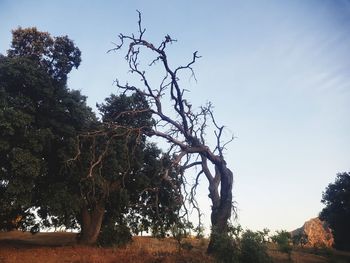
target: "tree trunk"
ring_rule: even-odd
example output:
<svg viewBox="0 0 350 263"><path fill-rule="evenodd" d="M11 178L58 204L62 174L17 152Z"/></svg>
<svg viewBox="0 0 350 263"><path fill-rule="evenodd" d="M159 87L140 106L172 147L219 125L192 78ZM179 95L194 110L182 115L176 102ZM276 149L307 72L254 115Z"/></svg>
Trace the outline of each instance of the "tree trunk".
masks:
<svg viewBox="0 0 350 263"><path fill-rule="evenodd" d="M216 175L214 181L210 183L209 187L210 197L212 201L212 208L211 219L212 227L210 240L207 251L209 253L215 252L216 245L220 238L220 236L228 236L228 220L230 219L232 210L232 195L233 177L233 173L226 167L226 163L224 162L215 165ZM220 196L218 189L221 181Z"/></svg>
<svg viewBox="0 0 350 263"><path fill-rule="evenodd" d="M92 209L88 209L88 207L84 206L81 213L81 232L78 241L81 244L88 245L92 245L96 243L99 235L105 210L105 209L104 205L98 204Z"/></svg>

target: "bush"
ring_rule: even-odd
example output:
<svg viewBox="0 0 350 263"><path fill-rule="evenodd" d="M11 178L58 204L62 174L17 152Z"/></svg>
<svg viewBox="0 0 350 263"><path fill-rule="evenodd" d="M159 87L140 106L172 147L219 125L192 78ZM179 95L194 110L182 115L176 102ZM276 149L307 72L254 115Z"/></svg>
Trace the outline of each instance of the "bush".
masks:
<svg viewBox="0 0 350 263"><path fill-rule="evenodd" d="M214 245L213 243L214 249L214 256L217 261L218 262L223 263L240 262L239 259L239 251L237 239L232 236L219 234L214 232L212 234L213 241L214 239L215 241Z"/></svg>
<svg viewBox="0 0 350 263"><path fill-rule="evenodd" d="M290 259L291 259L292 246L291 244L292 242L290 233L284 230L283 230L275 232L277 234L271 237L271 238L274 243L277 244L278 250L283 253L287 253Z"/></svg>
<svg viewBox="0 0 350 263"><path fill-rule="evenodd" d="M132 241L132 236L129 228L125 225L114 225L110 224L102 227L101 230L100 234L98 238L98 245L104 247L112 246L119 247L124 246Z"/></svg>
<svg viewBox="0 0 350 263"><path fill-rule="evenodd" d="M241 252L240 251L241 257L240 255L241 261L243 263L267 263L272 262L268 254L267 253L267 248L265 240L265 236L264 232L254 232L250 230L246 230L242 235L240 242Z"/></svg>
<svg viewBox="0 0 350 263"><path fill-rule="evenodd" d="M214 256L217 262L224 263L268 263L273 262L267 253L267 248L265 238L268 232L267 230L262 231L254 232L250 230L242 231L242 228L239 226L236 227L230 226L228 235L221 235L215 234L214 240L216 240L214 245L215 249Z"/></svg>

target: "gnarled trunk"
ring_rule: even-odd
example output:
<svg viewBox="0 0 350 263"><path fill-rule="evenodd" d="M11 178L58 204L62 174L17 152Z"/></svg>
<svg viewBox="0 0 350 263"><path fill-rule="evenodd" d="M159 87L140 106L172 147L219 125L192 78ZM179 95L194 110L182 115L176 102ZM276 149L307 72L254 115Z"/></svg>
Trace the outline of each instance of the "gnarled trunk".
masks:
<svg viewBox="0 0 350 263"><path fill-rule="evenodd" d="M224 142L221 137L225 126L218 126L213 114L213 108L211 103L201 107L199 111L194 111L191 104L185 98L185 94L187 90L181 87L178 73L187 70L194 76L193 65L199 57L196 52L193 53L192 60L186 65L172 69L165 50L167 46L175 41L168 34L160 45L155 45L143 38L145 30L141 25L141 14L139 11L139 19L138 23L139 27L139 36L119 34L121 43L113 50L119 50L124 46L128 46L126 58L131 72L142 79L143 87L134 86L127 83L122 86L118 81L116 86L126 92L130 92L140 94L147 100L149 107L138 112L150 112L156 121L155 126L151 128L142 127L142 131L148 136L154 136L165 139L170 145L168 154L176 156L173 163L175 168L180 165L181 173L188 169L200 164L202 169L197 177L196 183L192 189L197 188L199 175L204 173L209 182L209 187L210 197L212 201L212 213L211 217L212 225L212 234L210 243L208 248L208 252L215 252L216 233L226 235L228 231L228 221L231 215L232 207L232 190L233 174L227 167L223 157L223 151L225 147L233 138L229 142ZM148 66L152 66L160 62L164 68L165 74L162 79L158 88L153 86L149 83L145 72L140 65L139 60L140 53L139 48L145 48L151 51L155 54L155 58ZM210 120L214 127L214 132L217 142L215 149L212 152L209 147L205 142L206 129ZM163 101L170 99L173 111L169 116L163 109ZM215 176L212 175L207 163L209 159L210 164L215 166ZM197 160L198 155L202 158L201 162L195 161L191 163L193 156ZM135 114L135 111L127 111L122 114ZM187 158L185 162L181 162L182 158L186 156Z"/></svg>
<svg viewBox="0 0 350 263"><path fill-rule="evenodd" d="M81 232L78 241L80 244L91 245L95 244L99 235L105 210L105 206L101 204L96 204L94 208L90 209L86 206L84 206L81 212Z"/></svg>
<svg viewBox="0 0 350 263"><path fill-rule="evenodd" d="M231 216L232 208L232 194L233 178L233 174L230 169L227 168L225 162L223 162L215 165L216 174L214 180L210 183L209 187L210 197L212 201L212 208L211 219L212 227L210 240L207 251L209 253L215 252L215 248L219 237L228 234L228 221ZM218 188L221 181L221 185L220 194Z"/></svg>

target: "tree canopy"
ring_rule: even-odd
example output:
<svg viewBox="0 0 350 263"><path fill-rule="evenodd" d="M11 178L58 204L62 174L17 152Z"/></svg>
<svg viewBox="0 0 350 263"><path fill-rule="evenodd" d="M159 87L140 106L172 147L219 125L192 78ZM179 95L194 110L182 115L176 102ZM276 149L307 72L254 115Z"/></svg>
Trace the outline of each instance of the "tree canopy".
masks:
<svg viewBox="0 0 350 263"><path fill-rule="evenodd" d="M69 228L80 228L79 241L86 244L95 244L101 234L105 243L111 231L122 232L129 227L136 233L151 230L154 235L163 236L175 225L184 226L184 218L190 214L184 202L188 200L201 215L195 196L200 177L204 176L209 181L209 196L212 201L212 233L208 251L212 252L221 236L227 237L232 209L232 194L233 174L227 166L223 153L228 142L222 139L224 127L217 124L213 112L213 105L209 103L196 109L185 99L187 90L180 80L181 72L189 71L194 76L193 65L199 57L195 51L190 61L183 66L171 68L166 51L167 47L176 41L168 35L158 46L143 39L145 31L141 25L141 14L139 14L139 35L120 35L121 44L114 50L127 46L127 62L131 73L141 79L141 85L121 84L117 80L117 86L122 92L118 95L112 95L96 106L103 117L100 121L86 104L86 98L78 91L68 89L66 82L68 73L80 64L80 51L68 37L52 37L48 32L41 32L34 28L23 29L19 28L13 31L13 41L7 57L0 57L0 114L2 138L0 142L0 194L3 201L1 209L2 225L8 224L19 216L23 217L22 226L34 226L34 218L31 209L36 209L41 222L34 227L65 226ZM139 60L144 49L155 55L148 67L161 63L162 69L159 85L152 87ZM155 144L148 141L148 137L157 137L169 142L169 148L164 154ZM213 129L217 144L211 149L205 137L210 123ZM195 167L199 168L193 184L189 184L185 171ZM169 99L172 105L169 109L165 109L164 99ZM181 208L185 214L180 215Z"/></svg>
<svg viewBox="0 0 350 263"><path fill-rule="evenodd" d="M0 196L2 201L0 205L0 229L23 228L37 230L42 227L61 226L81 229L79 240L83 243L96 243L102 230L102 242L109 243L104 233L116 230L115 226L121 226L125 234L129 227L136 233L151 230L154 235L164 236L178 219L178 212L181 206L180 194L173 185L179 186L178 174L170 168L171 157L159 150L155 144L148 142L145 135L136 131L141 128L146 130L154 124L151 113L143 110L149 108L147 100L138 94L126 95L112 95L97 106L103 119L99 120L86 104L86 98L78 91L69 89L66 84L67 75L73 67L78 67L80 62L80 51L68 37L52 37L48 32L40 32L35 28L19 29L13 30L13 42L7 56L0 56ZM36 209L38 218L34 218L33 209ZM125 111L140 113L124 115Z"/></svg>
<svg viewBox="0 0 350 263"><path fill-rule="evenodd" d="M13 38L11 47L8 51L8 57L26 57L40 64L52 78L58 81L66 82L68 74L74 66L77 69L81 61L81 52L67 36L52 37L48 32L40 32L34 27L24 29L20 27L12 31Z"/></svg>
<svg viewBox="0 0 350 263"><path fill-rule="evenodd" d="M335 247L342 250L346 250L350 251L350 230L349 226L350 218L350 172L344 172L342 173L338 173L334 183L330 183L326 188L325 192L323 192L321 203L325 204L325 208L320 212L320 218L328 223L333 232L335 244Z"/></svg>
<svg viewBox="0 0 350 263"><path fill-rule="evenodd" d="M86 97L82 96L79 91L69 91L63 82L56 82L41 64L27 56L15 56L13 57L2 57L0 61L0 116L1 128L0 151L0 172L2 205L7 207L4 213L11 216L2 220L2 224L9 225L11 220L20 215L24 219L32 218L28 212L31 207L43 205L47 199L43 193L50 188L52 181L59 177L66 158L71 155L77 133L85 129L96 119L90 108L86 104ZM27 220L22 220L23 224Z"/></svg>
<svg viewBox="0 0 350 263"><path fill-rule="evenodd" d="M146 137L138 132L138 124L145 128L152 123L151 115L146 113L136 116L124 116L116 118L126 111L138 111L140 107L148 107L147 102L138 94L130 96L120 95L121 96L112 95L106 99L104 104L97 104L102 116L102 121L95 130L79 134L76 155L69 162L69 171L77 174L73 178L80 178L80 191L76 193L75 199L80 201L81 212L77 219L83 230L81 238L83 243L95 243L102 224L111 226L110 230L115 224L122 225L130 225L134 232L147 231L151 228L154 235L164 235L176 221L178 209L182 206L176 200L177 196L163 179L164 171L170 162L166 163L167 157L155 145L147 142ZM153 228L158 223L160 228ZM177 179L174 173L173 180Z"/></svg>

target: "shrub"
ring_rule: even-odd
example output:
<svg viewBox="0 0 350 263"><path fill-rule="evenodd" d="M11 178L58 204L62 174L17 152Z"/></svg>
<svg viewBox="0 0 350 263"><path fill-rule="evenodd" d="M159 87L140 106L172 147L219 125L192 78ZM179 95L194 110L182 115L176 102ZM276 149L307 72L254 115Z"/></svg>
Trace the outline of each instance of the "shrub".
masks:
<svg viewBox="0 0 350 263"><path fill-rule="evenodd" d="M284 230L280 230L282 231L277 231L275 235L271 237L272 241L276 244L277 244L278 250L282 252L283 253L287 253L290 259L291 259L292 246L291 243L292 243L291 238L291 234L288 232Z"/></svg>
<svg viewBox="0 0 350 263"><path fill-rule="evenodd" d="M132 241L132 236L129 228L125 225L117 225L109 224L102 227L100 234L98 238L98 245L103 247L114 246L119 247L124 246Z"/></svg>
<svg viewBox="0 0 350 263"><path fill-rule="evenodd" d="M265 240L265 236L264 232L254 232L250 230L246 230L242 235L240 242L241 243L240 247L241 249L240 254L241 254L240 258L242 263L267 263L272 262L268 254L267 253L267 248Z"/></svg>
<svg viewBox="0 0 350 263"><path fill-rule="evenodd" d="M250 230L242 231L241 226L229 226L229 231L228 235L219 235L215 237L216 241L214 245L215 249L214 256L217 262L228 263L268 263L272 262L271 259L267 253L267 248L265 238L268 232L267 230L262 231L254 232Z"/></svg>
<svg viewBox="0 0 350 263"><path fill-rule="evenodd" d="M217 261L217 262L224 263L239 262L239 251L237 239L232 236L228 235L219 234L215 232L212 232L212 237L215 241L214 245L213 243L214 249L214 256Z"/></svg>
<svg viewBox="0 0 350 263"><path fill-rule="evenodd" d="M180 252L182 248L183 249L188 250L188 251L193 249L193 245L190 242L186 241L182 242L185 237L186 239L189 235L191 229L193 229L193 226L191 222L183 221L180 221L176 222L172 225L170 230L173 237L177 242L178 248L178 252ZM187 231L188 229L188 233Z"/></svg>

